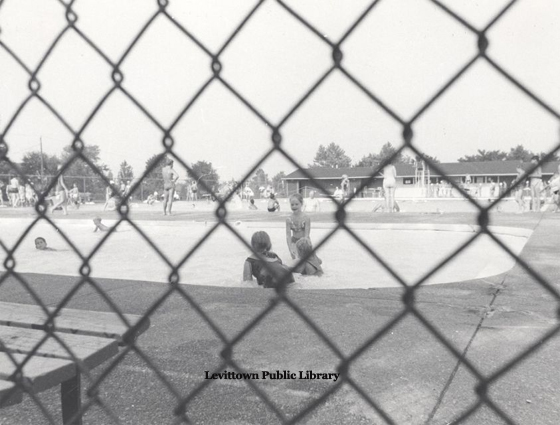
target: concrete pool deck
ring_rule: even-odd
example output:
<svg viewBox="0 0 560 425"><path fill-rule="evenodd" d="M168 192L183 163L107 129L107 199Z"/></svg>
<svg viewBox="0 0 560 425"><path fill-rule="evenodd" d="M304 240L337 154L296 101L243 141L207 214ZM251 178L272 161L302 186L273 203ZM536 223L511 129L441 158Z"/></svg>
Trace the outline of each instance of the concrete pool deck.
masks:
<svg viewBox="0 0 560 425"><path fill-rule="evenodd" d="M548 331L558 326L558 302L517 263L509 272L488 278L420 288L416 297L417 310L484 375L492 374L529 346L540 341ZM411 315L407 315L359 356L350 368L350 377L398 424L448 424L475 402L473 375ZM210 328L179 294L173 294L152 314L152 327L139 339L139 346L182 394L186 394L204 381L204 371L214 372L221 364L219 355L224 345ZM345 356L350 355L404 310L401 288L370 290L291 291L289 296L335 344ZM281 304L234 347L234 361L249 371L276 370L335 372L340 360L292 310ZM518 424L558 424L560 416L560 339L554 337L539 346L538 350L491 385L488 393L494 402ZM125 424L171 424L176 401L138 355L130 353L100 386L100 395ZM215 380L189 404L189 417L193 423L259 424L280 423L244 381ZM259 289L185 286L185 290L208 315L228 339L232 339L268 305L273 292ZM491 225L529 229L533 232L520 256L558 290L559 283L560 214L491 214ZM348 384L344 384L321 406L306 416L302 424L362 424L383 423L376 412ZM290 419L336 382L318 380L255 380L283 414ZM164 293L166 287L136 281L97 279L98 284L125 313L142 314ZM476 225L476 216L467 213L447 214L404 213L395 215L356 213L347 215L351 223L375 222ZM76 282L76 278L50 275L24 274L24 278L48 305L56 305ZM27 397L23 404L0 410L0 424L41 423L41 412ZM94 310L110 310L93 287L84 287L70 300L69 307ZM8 278L0 287L0 299L4 301L34 303L15 278ZM477 424L504 424L488 407L483 407L462 423ZM171 221L213 219L209 212L178 211ZM58 418L59 394L54 390L42 394L41 399ZM111 423L98 407L86 414L84 423ZM239 211L228 215L230 220L260 221L262 214ZM315 222L333 222L332 213L322 213L314 217ZM70 212L69 219L90 217L91 211ZM154 213L141 211L134 219L155 219ZM278 222L285 220L285 215L277 215Z"/></svg>

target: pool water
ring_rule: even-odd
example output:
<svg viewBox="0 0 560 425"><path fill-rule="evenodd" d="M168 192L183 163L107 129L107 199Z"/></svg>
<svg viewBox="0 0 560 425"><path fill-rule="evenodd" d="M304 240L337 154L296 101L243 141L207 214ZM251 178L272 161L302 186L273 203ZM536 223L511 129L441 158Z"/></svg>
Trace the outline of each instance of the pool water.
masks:
<svg viewBox="0 0 560 425"><path fill-rule="evenodd" d="M460 246L475 235L476 229L471 226L459 226L358 224L351 227L358 237L385 262L408 284L413 284ZM377 288L402 286L399 282L355 240L346 232L338 231L317 252L323 262L324 276L320 278L296 275L296 282L292 287L303 289ZM147 281L164 283L168 281L170 270L166 263L130 224L123 223L96 254L90 264L92 277ZM228 229L222 226L212 233L180 269L180 282L184 284L237 287L257 287L256 282L242 282L243 262L250 253L247 247ZM38 273L77 276L82 263L79 257L62 238L59 232L47 223L40 221L27 235L16 252L16 271L24 273ZM481 235L473 243L427 280L424 284L439 284L487 277L505 272L513 267L515 261L487 235ZM213 227L214 223L139 221L135 223L174 265L181 261ZM61 220L55 223L84 255L88 255L106 234L93 231L93 223L85 220ZM274 250L286 264L293 264L286 243L285 229L283 223L263 223L249 222L232 225L248 243L254 231L263 230L270 234ZM0 226L2 243L11 248L30 223L22 219L1 219ZM520 253L531 232L522 229L496 228L497 237L516 254ZM310 236L315 246L332 230L332 225L314 223ZM34 239L41 235L55 251L39 251L35 249ZM0 267L2 269L6 254L2 251L0 255ZM115 221L103 221L107 225L113 225Z"/></svg>

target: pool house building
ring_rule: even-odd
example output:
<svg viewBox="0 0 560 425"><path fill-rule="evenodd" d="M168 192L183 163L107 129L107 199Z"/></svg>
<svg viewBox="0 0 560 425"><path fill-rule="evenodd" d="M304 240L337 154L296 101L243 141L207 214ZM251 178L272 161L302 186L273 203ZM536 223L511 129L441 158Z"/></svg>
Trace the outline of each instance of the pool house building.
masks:
<svg viewBox="0 0 560 425"><path fill-rule="evenodd" d="M509 187L517 175L517 169L520 161L487 161L485 162L464 162L440 163L436 165L442 172L438 171L432 167L422 164L417 165L400 163L395 164L397 176L398 197L432 197L441 186L450 186L446 180L451 180L466 187L477 187L483 191L495 184ZM321 168L308 168L304 170L317 182L312 181L300 170L295 170L284 178L285 189L288 194L299 192L304 196L311 190L333 194L337 187L340 187L342 176L346 175L350 182L350 192L357 190L364 184L366 188L357 196L364 197L375 196L381 192L383 177L378 173L374 176L373 180L368 182L374 170L374 167ZM558 169L559 161L542 164L543 180L545 183ZM457 192L449 188L450 196L458 196ZM530 163L524 163L524 169L528 169Z"/></svg>

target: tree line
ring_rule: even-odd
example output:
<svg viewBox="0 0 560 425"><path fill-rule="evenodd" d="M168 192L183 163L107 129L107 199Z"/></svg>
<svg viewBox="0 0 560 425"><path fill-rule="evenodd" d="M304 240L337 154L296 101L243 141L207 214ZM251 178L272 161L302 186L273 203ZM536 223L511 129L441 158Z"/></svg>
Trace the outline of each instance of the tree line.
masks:
<svg viewBox="0 0 560 425"><path fill-rule="evenodd" d="M333 142L326 146L320 145L312 163L307 166L311 168L325 167L332 168L372 167L385 161L392 157L394 163L401 163L414 164L420 157L413 158L401 152L397 153L398 149L389 142L383 145L378 153L375 152L365 155L357 162L353 164L351 158L347 155L342 147ZM536 153L527 149L522 145L510 148L509 152L498 150L478 150L474 155L466 155L458 159L459 162L475 162L509 160L517 160L526 162L536 155L542 158L548 154L544 152ZM437 157L433 157L429 155L423 154L424 159L433 163L440 163ZM560 160L559 154L555 153L551 156L551 160L556 161Z"/></svg>

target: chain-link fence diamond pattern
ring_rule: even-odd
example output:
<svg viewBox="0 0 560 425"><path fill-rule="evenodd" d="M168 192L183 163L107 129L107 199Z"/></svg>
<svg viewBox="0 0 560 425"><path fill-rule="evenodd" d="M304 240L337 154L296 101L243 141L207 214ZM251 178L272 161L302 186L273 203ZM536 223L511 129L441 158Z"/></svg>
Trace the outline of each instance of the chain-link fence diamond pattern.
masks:
<svg viewBox="0 0 560 425"><path fill-rule="evenodd" d="M47 213L45 197L56 184L56 177L38 195L37 216L14 246L8 246L0 240L6 271L0 279L0 286L9 278L16 279L46 314L44 339L28 354L27 361L47 342L53 340L64 346L86 380L87 398L78 416L84 415L93 409L100 409L108 420L119 424L119 415L99 393L99 388L132 352L150 369L176 402L170 408L179 423L191 423L189 407L197 397L214 384L212 380L204 380L187 393L180 391L160 369L150 353L144 351L133 337L143 323L130 324L110 295L90 276L92 260L123 222L128 223L152 249L154 255L166 264L169 271L168 286L144 313L144 319L148 319L173 295L179 295L207 325L222 345L219 354L221 362L212 373L228 368L239 373L248 373L241 361L235 359L235 351L251 333L280 308L287 309L301 320L337 361L332 367L341 373L341 378L299 411L288 414L279 401L256 382L245 381L263 405L282 423L302 423L309 414L320 408L345 385L351 387L387 424L397 423L380 402L370 395L350 373L353 366L365 352L375 346L404 320L414 318L471 373L476 381L477 402L455 417L454 423L464 422L483 406L488 407L506 423L517 423L490 395L489 388L558 333L560 325L551 326L543 338L489 375L485 374L423 314L416 304L417 291L425 281L482 235L487 235L513 258L544 289L560 302L559 290L494 235L489 227L489 211L516 187L511 187L489 206L483 207L451 179L447 180L478 210L479 231L416 282L408 282L386 263L380 254L347 225L346 207L354 197L337 203L336 226L314 249L319 248L337 232L346 232L403 287L401 312L389 320L350 354L345 353L327 331L317 324L283 287L276 289L274 297L237 335L228 337L185 287L179 285L181 268L218 229L228 229L247 249L252 248L228 220L227 202L269 157L280 154L326 193L327 191L283 145L283 128L333 73L341 76L360 91L366 99L375 104L402 129L402 141L396 154L373 169L369 180L364 182L357 192L372 182L376 173L406 148L423 159L441 175L445 175L438 165L425 158L415 142L414 125L439 99L478 63L483 62L492 68L516 89L521 91L545 112L560 120L558 111L523 84L488 53L492 28L507 17L510 10L519 1L513 0L505 5L485 27L478 28L439 0L420 0L437 6L445 20L449 18L476 38L476 52L427 99L410 118L405 118L378 95L375 87L362 82L344 62L345 47L348 41L385 0L372 1L336 42L328 38L288 1L258 0L218 49L209 48L188 26L175 19L169 11L171 2L167 0L154 1L152 12L118 58L113 59L80 28L79 0L45 0L49 7L56 7L62 19L59 32L50 40L43 40L45 51L33 66L25 55L0 37L0 47L14 62L28 83L26 96L9 117L3 117L0 136L0 160L26 183L28 179L11 159L9 137L15 122L32 101L39 101L71 135L73 154L59 171L60 176L74 161L83 161L109 186L109 180L83 150L88 144L86 130L108 101L118 93L159 131L161 142L160 155L172 158L198 177L187 160L175 152L174 130L195 104L213 86L219 85L234 97L269 130L270 143L265 152L256 158L239 183L225 197L213 192L211 187L204 188L219 200L215 215L217 220L179 262L172 261L129 215L128 195L118 201L119 221L89 253L81 251L62 230L61 235L80 260L79 279L53 311L49 311L40 296L16 269L19 248L23 240L38 222L45 222L57 228ZM233 82L224 77L225 55L262 8L271 2L291 20L330 51L329 67L322 71L280 119L273 120ZM168 24L181 33L191 49L197 49L197 57L206 58L207 78L199 84L188 99L179 99L182 107L168 126L152 112L152 106L141 100L141 94L126 88L128 62L153 26L162 23ZM123 349L96 378L52 330L57 313L85 286L94 289L129 328ZM68 37L77 37L88 46L88 54L105 63L112 82L89 109L90 113L81 125L75 125L76 118L67 118L67 107L50 101L41 82L41 72L52 58L64 49L63 44ZM25 361L11 379L31 397L49 423L56 423L55 418L39 397L30 392L20 373ZM129 193L136 191L152 169L147 169ZM4 6L15 1L0 0L0 18ZM0 350L4 351L6 345L0 340ZM560 145L550 152L550 157L559 149Z"/></svg>

